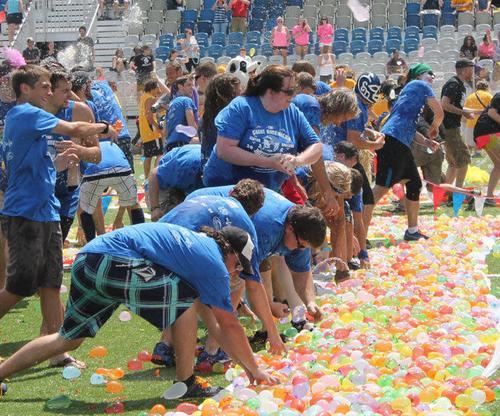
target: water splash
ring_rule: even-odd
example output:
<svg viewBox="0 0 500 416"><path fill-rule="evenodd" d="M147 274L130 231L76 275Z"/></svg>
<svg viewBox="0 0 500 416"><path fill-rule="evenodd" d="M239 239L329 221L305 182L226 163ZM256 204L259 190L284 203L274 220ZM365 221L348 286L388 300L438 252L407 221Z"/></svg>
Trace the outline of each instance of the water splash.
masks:
<svg viewBox="0 0 500 416"><path fill-rule="evenodd" d="M80 43L76 44L73 44L58 53L57 56L58 61L69 71L75 67L80 66L86 69L92 68L92 52L91 48L87 45Z"/></svg>
<svg viewBox="0 0 500 416"><path fill-rule="evenodd" d="M138 4L135 4L130 7L128 11L124 16L122 21L125 29L127 33L131 32L136 33L143 30L143 13L141 9Z"/></svg>

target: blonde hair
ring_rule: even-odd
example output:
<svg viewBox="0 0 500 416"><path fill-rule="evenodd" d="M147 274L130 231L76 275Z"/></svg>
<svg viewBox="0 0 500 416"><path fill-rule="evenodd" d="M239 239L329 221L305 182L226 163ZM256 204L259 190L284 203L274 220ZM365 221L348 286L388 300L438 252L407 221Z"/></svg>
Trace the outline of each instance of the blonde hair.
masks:
<svg viewBox="0 0 500 416"><path fill-rule="evenodd" d="M351 115L353 119L358 116L360 112L355 93L347 88L337 88L317 98L320 105L322 115L337 115L341 114L346 115Z"/></svg>
<svg viewBox="0 0 500 416"><path fill-rule="evenodd" d="M352 178L351 169L341 163L332 161L325 161L325 168L329 182L333 189L340 194L346 194L351 192L351 184ZM309 172L310 177L309 178L311 185L309 195L308 195L312 200L321 201L323 196L318 183L312 175L312 171Z"/></svg>

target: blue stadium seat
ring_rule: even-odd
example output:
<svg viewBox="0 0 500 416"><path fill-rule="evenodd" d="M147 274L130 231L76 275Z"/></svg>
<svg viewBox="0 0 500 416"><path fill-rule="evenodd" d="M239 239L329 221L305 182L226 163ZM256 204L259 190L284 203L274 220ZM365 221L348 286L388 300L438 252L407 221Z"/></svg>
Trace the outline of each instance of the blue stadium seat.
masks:
<svg viewBox="0 0 500 416"><path fill-rule="evenodd" d="M406 11L407 15L412 14L416 14L420 13L420 3L407 3L406 7Z"/></svg>
<svg viewBox="0 0 500 416"><path fill-rule="evenodd" d="M387 31L387 39L397 39L401 41L402 38L401 33L401 29L400 27L392 26L394 27L389 27Z"/></svg>
<svg viewBox="0 0 500 416"><path fill-rule="evenodd" d="M365 42L361 40L354 40L353 42L352 40L350 46L351 52L354 56L357 54L366 50L366 42Z"/></svg>
<svg viewBox="0 0 500 416"><path fill-rule="evenodd" d="M408 14L406 17L406 26L413 26L420 27L420 15L418 14Z"/></svg>
<svg viewBox="0 0 500 416"><path fill-rule="evenodd" d="M360 40L366 42L366 29L362 27L360 27L352 29L351 33L351 37L352 41L355 41Z"/></svg>
<svg viewBox="0 0 500 416"><path fill-rule="evenodd" d="M455 11L455 10L451 5L451 0L445 0L441 8L441 12L444 13L442 12L450 13Z"/></svg>
<svg viewBox="0 0 500 416"><path fill-rule="evenodd" d="M319 42L315 42L313 46L313 48L314 54L319 55L321 52L321 50Z"/></svg>
<svg viewBox="0 0 500 416"><path fill-rule="evenodd" d="M441 25L450 25L455 26L456 21L456 17L455 13L451 12L443 12L441 16Z"/></svg>
<svg viewBox="0 0 500 416"><path fill-rule="evenodd" d="M423 38L433 38L437 40L438 38L438 30L436 26L424 26L423 29Z"/></svg>
<svg viewBox="0 0 500 416"><path fill-rule="evenodd" d="M198 32L195 36L196 39L200 47L201 46L208 47L209 45L209 35L206 33Z"/></svg>
<svg viewBox="0 0 500 416"><path fill-rule="evenodd" d="M405 30L405 39L412 38L416 39L418 40L420 36L420 31L418 27L414 26L408 26Z"/></svg>
<svg viewBox="0 0 500 416"><path fill-rule="evenodd" d="M220 32L215 32L214 34L213 32L211 39L211 43L212 45L215 44L223 46L227 45L226 44L226 36L224 33Z"/></svg>
<svg viewBox="0 0 500 416"><path fill-rule="evenodd" d="M244 41L244 36L242 32L232 32L228 34L227 41L228 44L236 44L240 46L240 47L243 45Z"/></svg>
<svg viewBox="0 0 500 416"><path fill-rule="evenodd" d="M261 32L257 31L248 31L246 35L246 43L252 43L260 45L261 43Z"/></svg>
<svg viewBox="0 0 500 416"><path fill-rule="evenodd" d="M156 59L161 59L159 60L165 61L169 58L170 50L171 49L165 46L160 46L155 49L155 53L154 54Z"/></svg>
<svg viewBox="0 0 500 416"><path fill-rule="evenodd" d="M264 26L264 30L267 31L271 31L276 25L276 19L274 18L269 18L265 21Z"/></svg>
<svg viewBox="0 0 500 416"><path fill-rule="evenodd" d="M181 21L188 22L195 22L197 19L198 15L198 11L196 10L185 10L181 12Z"/></svg>
<svg viewBox="0 0 500 416"><path fill-rule="evenodd" d="M174 36L171 34L164 34L159 36L159 46L167 47L171 49L174 48Z"/></svg>
<svg viewBox="0 0 500 416"><path fill-rule="evenodd" d="M400 50L401 46L401 41L402 40L393 38L394 39L387 39L386 44L386 52L391 53L393 49L395 49Z"/></svg>
<svg viewBox="0 0 500 416"><path fill-rule="evenodd" d="M405 38L404 49L405 53L410 53L410 52L418 50L419 46L419 40L414 38Z"/></svg>
<svg viewBox="0 0 500 416"><path fill-rule="evenodd" d="M256 0L252 2L254 8L266 8L270 5L269 4L268 0Z"/></svg>
<svg viewBox="0 0 500 416"><path fill-rule="evenodd" d="M436 28L439 24L439 16L435 14L424 14L422 17L422 23L423 27L430 26L436 26Z"/></svg>
<svg viewBox="0 0 500 416"><path fill-rule="evenodd" d="M384 29L380 27L375 27L370 30L370 34L369 36L370 40L378 40L376 39L383 41L384 39Z"/></svg>
<svg viewBox="0 0 500 416"><path fill-rule="evenodd" d="M259 54L260 46L259 44L255 43L248 43L245 45L246 49L247 55L251 55L254 56ZM250 52L253 48L253 54L250 53Z"/></svg>
<svg viewBox="0 0 500 416"><path fill-rule="evenodd" d="M263 7L254 7L252 8L251 17L255 19L260 19L265 20L267 17L267 9Z"/></svg>
<svg viewBox="0 0 500 416"><path fill-rule="evenodd" d="M346 53L347 51L347 42L343 40L335 40L332 45L332 49L334 54L338 56L339 55L342 53Z"/></svg>
<svg viewBox="0 0 500 416"><path fill-rule="evenodd" d="M343 41L348 42L349 38L349 32L347 29L343 28L336 28L334 32L334 40L337 41Z"/></svg>
<svg viewBox="0 0 500 416"><path fill-rule="evenodd" d="M204 20L199 20L197 23L197 29L199 33L204 33L211 34L213 29L212 25L212 21Z"/></svg>
<svg viewBox="0 0 500 416"><path fill-rule="evenodd" d="M210 21L212 22L214 18L214 11L213 11L209 9L201 9L199 15L199 20L205 20Z"/></svg>
<svg viewBox="0 0 500 416"><path fill-rule="evenodd" d="M211 10L212 7L215 2L215 0L204 0L203 3L203 5L204 9Z"/></svg>
<svg viewBox="0 0 500 416"><path fill-rule="evenodd" d="M373 39L368 42L368 52L372 55L377 52L379 52L383 51L383 41L379 39Z"/></svg>
<svg viewBox="0 0 500 416"><path fill-rule="evenodd" d="M264 27L264 21L261 19L251 19L249 22L248 26L248 30L251 31L262 31Z"/></svg>
<svg viewBox="0 0 500 416"><path fill-rule="evenodd" d="M302 8L303 4L302 0L287 0L286 3L287 6L297 6Z"/></svg>
<svg viewBox="0 0 500 416"><path fill-rule="evenodd" d="M208 47L206 46L201 46L200 44L199 49L199 57L202 58L206 56L207 51Z"/></svg>
<svg viewBox="0 0 500 416"><path fill-rule="evenodd" d="M234 44L230 44L226 46L225 51L225 55L230 57L233 58L238 55L239 55L241 47L240 45Z"/></svg>
<svg viewBox="0 0 500 416"><path fill-rule="evenodd" d="M195 31L195 25L196 25L194 21L182 21L180 24L180 29L179 27L180 32L184 32L184 30L188 28L191 29L192 33L196 32Z"/></svg>
<svg viewBox="0 0 500 416"><path fill-rule="evenodd" d="M267 57L271 56L273 55L273 51L272 47L268 44L263 44L261 48L261 54Z"/></svg>
<svg viewBox="0 0 500 416"><path fill-rule="evenodd" d="M223 47L223 46L217 44L213 44L207 48L207 56L217 59L223 55L224 48Z"/></svg>

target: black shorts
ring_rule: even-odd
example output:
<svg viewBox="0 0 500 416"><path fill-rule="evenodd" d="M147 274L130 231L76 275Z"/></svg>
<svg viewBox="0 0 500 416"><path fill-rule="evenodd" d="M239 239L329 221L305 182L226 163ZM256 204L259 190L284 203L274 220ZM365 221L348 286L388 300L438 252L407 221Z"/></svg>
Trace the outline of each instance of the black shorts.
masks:
<svg viewBox="0 0 500 416"><path fill-rule="evenodd" d="M134 173L135 173L133 156L131 148L131 138L129 137L125 137L123 138L119 138L116 143L118 145L125 155L130 165L133 174Z"/></svg>
<svg viewBox="0 0 500 416"><path fill-rule="evenodd" d="M66 339L76 339L84 337L94 337L98 331L112 315L115 310L122 304L128 307L133 312L161 330L171 326L184 312L190 308L199 295L197 291L185 280L161 266L144 259L131 259L102 254L85 253L78 255L72 267L71 278L71 286L63 323L59 333Z"/></svg>
<svg viewBox="0 0 500 416"><path fill-rule="evenodd" d="M39 288L60 288L62 283L63 270L62 240L60 222L38 222L19 217L1 216L2 231L8 243L9 261L8 259L6 289L9 293L19 296L26 297L31 296L37 292Z"/></svg>
<svg viewBox="0 0 500 416"><path fill-rule="evenodd" d="M61 221L60 221L62 236L63 243L66 239L68 235L74 220L74 217L69 217L61 215L60 214Z"/></svg>
<svg viewBox="0 0 500 416"><path fill-rule="evenodd" d="M285 50L288 51L288 47L286 46L275 46L274 45L273 50L281 51Z"/></svg>
<svg viewBox="0 0 500 416"><path fill-rule="evenodd" d="M21 13L13 13L11 14L7 14L6 18L6 22L9 24L21 24L23 19L23 14Z"/></svg>
<svg viewBox="0 0 500 416"><path fill-rule="evenodd" d="M157 139L155 139L147 142L143 142L143 153L144 157L148 158L156 156L159 156L163 155L163 142L161 138Z"/></svg>
<svg viewBox="0 0 500 416"><path fill-rule="evenodd" d="M383 187L389 188L403 180L413 181L417 181L421 182L419 172L412 154L411 149L395 138L386 135L385 139L385 143L382 149L376 151L377 155L377 167L376 184Z"/></svg>
<svg viewBox="0 0 500 416"><path fill-rule="evenodd" d="M165 148L165 153L166 153L175 148L182 147L188 143L182 142L172 142L174 143L167 144Z"/></svg>
<svg viewBox="0 0 500 416"><path fill-rule="evenodd" d="M375 205L373 192L368 178L364 168L359 161L357 164L353 166L353 169L355 169L361 174L363 178L362 191L362 197L363 205Z"/></svg>

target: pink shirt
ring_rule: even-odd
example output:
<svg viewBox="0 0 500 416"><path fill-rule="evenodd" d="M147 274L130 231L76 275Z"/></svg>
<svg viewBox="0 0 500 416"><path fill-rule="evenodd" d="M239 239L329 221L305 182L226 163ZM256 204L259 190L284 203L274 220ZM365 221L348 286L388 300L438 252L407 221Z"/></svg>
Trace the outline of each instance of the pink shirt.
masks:
<svg viewBox="0 0 500 416"><path fill-rule="evenodd" d="M288 42L287 37L288 31L286 27L282 26L281 30L276 26L274 29L273 45L271 46L282 47L286 47L288 46Z"/></svg>
<svg viewBox="0 0 500 416"><path fill-rule="evenodd" d="M480 57L484 57L493 58L495 55L495 46L492 42L488 45L487 45L483 42L479 45L478 50L478 54Z"/></svg>
<svg viewBox="0 0 500 416"><path fill-rule="evenodd" d="M300 46L304 46L309 44L309 32L305 31L303 27L298 25L295 25L292 31L295 41L295 43Z"/></svg>
<svg viewBox="0 0 500 416"><path fill-rule="evenodd" d="M329 23L318 26L317 32L319 39L319 43L331 45L333 38L333 33L334 33L332 25Z"/></svg>

